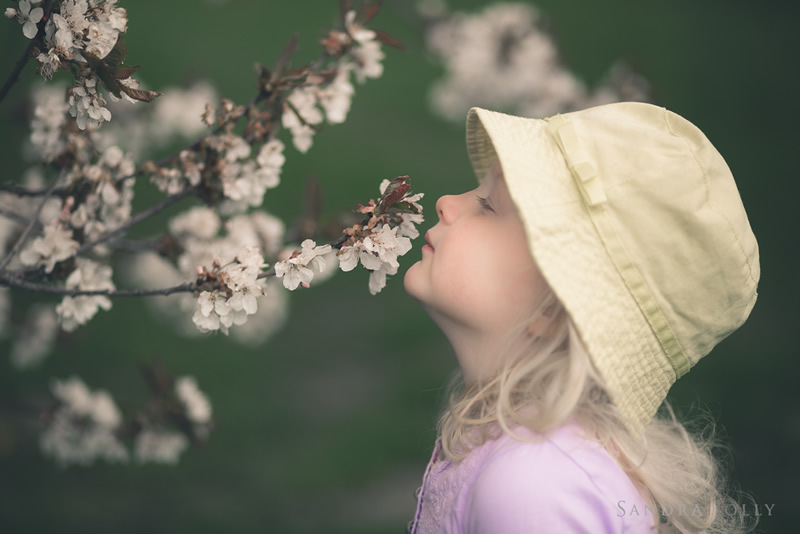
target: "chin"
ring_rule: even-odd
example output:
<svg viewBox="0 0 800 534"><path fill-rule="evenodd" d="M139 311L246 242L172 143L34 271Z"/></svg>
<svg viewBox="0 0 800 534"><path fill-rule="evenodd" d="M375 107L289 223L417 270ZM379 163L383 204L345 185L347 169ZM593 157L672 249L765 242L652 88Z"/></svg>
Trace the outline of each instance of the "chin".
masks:
<svg viewBox="0 0 800 534"><path fill-rule="evenodd" d="M419 282L416 271L418 270L419 262L417 262L407 269L404 276L404 287L407 293L412 297L420 301L420 295L418 286Z"/></svg>
<svg viewBox="0 0 800 534"><path fill-rule="evenodd" d="M424 305L430 301L431 295L431 287L428 279L429 275L426 268L427 266L423 265L421 260L407 268L404 277L404 287L407 294L419 302Z"/></svg>

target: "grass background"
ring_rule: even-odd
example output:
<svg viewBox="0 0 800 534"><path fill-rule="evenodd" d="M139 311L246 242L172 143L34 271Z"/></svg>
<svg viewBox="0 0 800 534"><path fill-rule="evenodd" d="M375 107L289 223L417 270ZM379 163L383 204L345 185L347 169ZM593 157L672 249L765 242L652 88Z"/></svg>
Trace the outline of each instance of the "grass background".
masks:
<svg viewBox="0 0 800 534"><path fill-rule="evenodd" d="M369 296L365 273L354 272L292 296L290 324L259 350L247 350L220 336L183 340L138 301L116 299L112 312L99 314L89 325L61 339L53 355L36 371L18 372L0 357L0 532L401 532L414 512L413 496L429 454L442 390L456 363L441 333L403 291L399 274L378 297ZM655 101L695 121L725 156L735 176L760 245L762 270L759 300L748 323L722 343L673 389L669 397L681 413L703 405L714 415L731 446L734 479L762 505L774 505L771 517L762 517L760 532L792 532L791 514L800 497L794 478L800 471L800 398L797 387L798 215L797 148L798 78L794 59L800 47L796 27L800 6L790 1L680 0L658 4L627 0L611 2L541 0L537 4L549 18L568 67L591 85L597 82L616 59L631 60L656 89ZM407 173L418 191L423 191L431 225L437 196L470 188L473 180L464 149L463 128L438 121L426 108L426 91L443 70L425 55L422 25L405 1L388 0L374 24L407 44L408 52L388 50L383 77L358 87L348 122L320 132L307 156L288 148L281 187L268 193L264 208L290 221L300 212L304 178L314 174L321 180L327 213L335 213L373 196L379 180ZM271 64L295 31L301 36L295 66L318 55L321 32L336 22L337 1L123 1L129 15L128 46L130 63L143 65L139 77L156 90L208 77L221 94L245 103L254 92L253 62ZM18 409L20 402L45 399L50 378L80 374L90 387L109 389L123 409L142 403L146 393L135 364L159 357L174 374L193 374L212 401L218 426L206 448L187 451L178 467L111 465L61 469L39 453L37 421ZM26 131L27 89L40 82L29 64L18 84L0 107L0 176L13 181L25 167L18 153ZM0 74L9 72L26 44L16 23L0 23ZM488 3L474 0L453 3L458 9L477 10ZM418 246L404 259L404 268L420 257ZM29 296L13 293L14 302L26 302ZM0 341L0 355L8 354L9 343Z"/></svg>

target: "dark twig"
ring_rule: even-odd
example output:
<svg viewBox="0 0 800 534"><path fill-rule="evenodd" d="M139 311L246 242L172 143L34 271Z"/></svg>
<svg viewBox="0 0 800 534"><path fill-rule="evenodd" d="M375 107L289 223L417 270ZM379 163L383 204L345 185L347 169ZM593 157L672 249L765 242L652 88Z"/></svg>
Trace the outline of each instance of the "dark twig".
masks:
<svg viewBox="0 0 800 534"><path fill-rule="evenodd" d="M36 42L36 36L30 40L22 55L18 60L14 68L0 90L0 101L1 103L12 87L18 80L21 72L31 55L31 52L35 46ZM50 14L52 1L48 0L43 5L43 16L42 20L48 19Z"/></svg>
<svg viewBox="0 0 800 534"><path fill-rule="evenodd" d="M31 220L27 217L2 207L0 207L0 216L4 217L11 220L15 221L21 224L28 224Z"/></svg>
<svg viewBox="0 0 800 534"><path fill-rule="evenodd" d="M19 78L21 72L28 60L35 45L35 39L31 39L28 45L25 49L22 55L18 60L14 68L0 90L0 103L4 99L12 87Z"/></svg>
<svg viewBox="0 0 800 534"><path fill-rule="evenodd" d="M165 296L182 292L190 292L194 291L200 287L196 282L189 282L168 288L156 289L124 290L91 290L71 289L26 281L0 273L0 285L21 289L43 293L68 296L150 296L161 295Z"/></svg>
<svg viewBox="0 0 800 534"><path fill-rule="evenodd" d="M45 189L38 189L40 190L29 189L23 186L11 183L7 183L5 184L0 184L0 191L10 193L20 197L29 196L39 196L43 195L48 191ZM57 189L52 193L57 196L62 196L63 189Z"/></svg>
<svg viewBox="0 0 800 534"><path fill-rule="evenodd" d="M161 240L160 236L155 238L140 240L134 240L118 239L109 243L109 246L115 249L128 252L140 252L156 250Z"/></svg>
<svg viewBox="0 0 800 534"><path fill-rule="evenodd" d="M35 213L31 218L27 226L17 240L9 252L0 263L0 271L3 271L25 241L38 220L40 214L45 204L52 194L55 189L55 187L64 175L64 170L62 172L51 184L46 192L44 197L41 201Z"/></svg>

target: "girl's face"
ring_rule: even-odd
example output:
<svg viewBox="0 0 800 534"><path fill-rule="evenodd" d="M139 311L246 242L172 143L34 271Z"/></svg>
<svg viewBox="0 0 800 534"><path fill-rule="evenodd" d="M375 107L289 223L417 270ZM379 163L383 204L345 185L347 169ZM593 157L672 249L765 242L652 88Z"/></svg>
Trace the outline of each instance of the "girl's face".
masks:
<svg viewBox="0 0 800 534"><path fill-rule="evenodd" d="M441 196L436 205L439 221L425 236L427 244L422 248L422 259L409 268L404 278L406 291L421 303L455 346L465 378L474 378L489 372L484 361L464 361L456 342L477 343L490 350L494 347L489 342L501 342L510 330L534 310L545 283L529 252L524 227L507 189L499 164L495 163L479 187L464 194ZM470 360L485 360L474 357Z"/></svg>

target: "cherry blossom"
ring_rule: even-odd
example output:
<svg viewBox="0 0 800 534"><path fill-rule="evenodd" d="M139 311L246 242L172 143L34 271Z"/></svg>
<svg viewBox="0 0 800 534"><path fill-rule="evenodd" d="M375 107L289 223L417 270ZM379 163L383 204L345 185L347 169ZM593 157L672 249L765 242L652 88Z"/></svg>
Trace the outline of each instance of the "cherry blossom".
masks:
<svg viewBox="0 0 800 534"><path fill-rule="evenodd" d="M255 207L260 206L263 202L264 195L267 190L278 186L280 174L285 158L282 153L284 146L280 140L272 139L261 147L255 161L248 161L243 164L230 164L226 166L227 172L222 177L224 195L234 201L242 201L248 205Z"/></svg>
<svg viewBox="0 0 800 534"><path fill-rule="evenodd" d="M208 83L169 91L149 106L137 106L138 119L122 101L149 101L160 95L143 89L130 75L122 33L127 30L127 12L113 0L62 0L46 3L47 18L39 0L20 0L18 8L5 9L6 16L18 20L31 44L38 73L48 81L58 72L75 77L71 87L54 85L35 90L32 130L25 154L37 162L0 194L0 252L4 252L2 283L7 285L64 294L57 306L33 304L21 323L16 312L12 329L10 291L0 286L0 335L16 334L9 342L11 363L19 368L33 367L45 357L62 329L71 332L112 306L111 296L138 291L118 291L112 278L111 253L124 250L127 274L149 293L171 294L147 301L180 320L179 327L197 334L219 330L248 345L260 344L287 322L288 291L327 279L342 266L362 264L370 270L370 289L374 294L397 269L397 258L422 216L411 195L391 211L383 201L378 215L366 216L361 227L325 246L307 238L297 250L284 248L286 225L261 209L266 191L279 185L285 160L284 129L300 152L307 152L323 122L342 123L349 113L354 92L353 75L360 82L383 74L383 55L376 33L356 22L356 12L344 13L345 27L330 32L319 60L289 71L287 58L279 59L276 71L259 70L259 94L244 106L223 98L216 110L208 102L220 101ZM64 464L87 464L98 458L127 461L129 453L118 438L131 436L136 460L175 463L191 437L203 439L212 426L211 403L190 375L175 379L172 391L153 385L154 399L126 425L108 392L92 392L77 378L54 382L53 393L59 405L43 414L49 424L41 439L42 450ZM129 227L163 212L188 195L203 204L170 219L167 232L129 236ZM142 176L170 196L131 215L134 186ZM179 433L172 423L184 415L192 430ZM58 183L45 179L44 169L60 170ZM171 151L177 137L190 138L183 150ZM336 235L321 226L314 235ZM307 229L292 228L292 235L306 235ZM103 293L98 295L75 295L87 291Z"/></svg>
<svg viewBox="0 0 800 534"><path fill-rule="evenodd" d="M195 207L175 217L169 223L169 227L171 234L176 237L184 237L188 236L200 239L212 239L217 235L221 226L221 221L216 212L212 209L204 206Z"/></svg>
<svg viewBox="0 0 800 534"><path fill-rule="evenodd" d="M23 33L27 39L32 39L37 36L38 30L37 25L41 20L43 16L43 9L40 7L31 8L31 2L28 0L20 0L18 9L8 8L4 11L7 18L16 18L19 23L23 25Z"/></svg>
<svg viewBox="0 0 800 534"><path fill-rule="evenodd" d="M429 103L435 113L448 120L461 121L469 107L477 106L506 111L523 116L548 116L560 112L621 100L643 100L647 98L647 82L622 66L615 66L602 84L593 91L562 64L556 44L551 36L544 30L540 13L535 7L519 2L494 3L475 15L458 12L445 16L443 3L427 1L421 12L432 17L426 35L427 48L440 59L445 69L445 75L430 88Z"/></svg>
<svg viewBox="0 0 800 534"><path fill-rule="evenodd" d="M162 428L145 428L136 437L134 445L134 452L136 459L139 463L144 463L149 462L167 464L176 464L182 452L189 446L187 438L182 433Z"/></svg>
<svg viewBox="0 0 800 534"><path fill-rule="evenodd" d="M386 285L387 275L393 275L397 273L397 267L394 267L387 263L382 263L379 269L371 271L370 274L368 287L371 294L375 295L381 291Z"/></svg>
<svg viewBox="0 0 800 534"><path fill-rule="evenodd" d="M399 227L392 227L388 224L384 224L359 241L341 248L338 254L340 268L346 272L355 268L359 262L370 272L369 289L371 294L376 294L385 287L387 275L395 275L399 267L398 256L402 256L411 249L411 243L409 238L402 235L398 235Z"/></svg>
<svg viewBox="0 0 800 534"><path fill-rule="evenodd" d="M354 68L353 64L345 63L340 66L334 79L327 87L318 90L319 105L324 109L328 123L340 123L344 122L349 111L354 93L354 88L350 80L350 73Z"/></svg>
<svg viewBox="0 0 800 534"><path fill-rule="evenodd" d="M200 118L208 102L218 101L216 91L208 81L200 81L187 88L169 87L163 90L161 96L149 106L147 121L147 135L151 137L150 142L155 143L163 143L175 137L192 139L204 132L206 126Z"/></svg>
<svg viewBox="0 0 800 534"><path fill-rule="evenodd" d="M45 53L41 53L37 56L37 60L40 64L39 73L47 80L51 79L61 66L61 61L55 49L52 48Z"/></svg>
<svg viewBox="0 0 800 534"><path fill-rule="evenodd" d="M102 122L111 120L111 114L109 110L104 107L107 103L105 99L96 91L97 79L93 77L88 77L79 80L77 85L73 87L69 99L69 114L74 117L78 126L81 130L85 130L87 126L95 128L99 126Z"/></svg>
<svg viewBox="0 0 800 534"><path fill-rule="evenodd" d="M282 125L291 132L293 142L298 151L306 153L312 144L312 138L315 131L312 125L320 124L323 120L323 114L317 106L318 102L315 87L308 86L295 89L288 97L282 117Z"/></svg>
<svg viewBox="0 0 800 534"><path fill-rule="evenodd" d="M358 45L351 50L351 53L356 60L355 71L358 80L361 84L368 78L379 78L383 73L383 66L381 62L385 57L381 49L380 44L376 39L376 35L374 31L366 29L355 23L356 11L350 11L346 14L345 21L345 25L349 34Z"/></svg>
<svg viewBox="0 0 800 534"><path fill-rule="evenodd" d="M35 305L28 311L25 323L21 329L22 333L18 336L10 351L10 362L18 369L27 369L36 367L41 363L53 348L59 328L58 317L51 306Z"/></svg>
<svg viewBox="0 0 800 534"><path fill-rule="evenodd" d="M211 418L211 405L206 396L200 391L194 378L187 375L176 380L175 387L175 391L179 399L184 405L188 419L194 423L199 424L205 424L210 422Z"/></svg>
<svg viewBox="0 0 800 534"><path fill-rule="evenodd" d="M247 316L255 314L258 308L257 297L263 294L263 287L257 278L264 264L263 259L257 247L246 247L229 263L211 273L225 286L224 292L217 289L211 291L205 290L198 295L196 311L192 319L201 331L210 331L220 329L226 334L232 325L240 325L247 321Z"/></svg>
<svg viewBox="0 0 800 534"><path fill-rule="evenodd" d="M103 295L96 295L92 296L82 295L80 296L66 296L56 308L59 319L64 330L70 332L89 321L97 312L101 308L107 311L112 307L111 299ZM112 271L110 266L97 264L91 260L80 258L76 258L76 268L67 279L65 286L69 289L96 290L114 290L115 286L111 280Z"/></svg>
<svg viewBox="0 0 800 534"><path fill-rule="evenodd" d="M357 266L359 262L366 268L370 270L375 270L380 268L382 264L381 260L376 256L368 251L362 241L358 241L351 246L344 246L340 249L338 257L342 271L347 272L351 271Z"/></svg>
<svg viewBox="0 0 800 534"><path fill-rule="evenodd" d="M275 266L276 277L283 278L283 283L286 288L290 290L295 290L301 284L308 285L314 277L313 268L322 273L325 267L325 260L321 257L331 251L331 245L316 246L315 240L307 239L302 242L300 251L295 251L289 259L277 262Z"/></svg>
<svg viewBox="0 0 800 534"><path fill-rule="evenodd" d="M34 114L31 124L31 131L30 140L32 151L46 163L50 162L62 155L67 148L67 140L61 131L66 121L66 116L69 106L65 100L63 87L49 87L38 87L34 94Z"/></svg>
<svg viewBox="0 0 800 534"><path fill-rule="evenodd" d="M364 239L364 245L365 249L376 254L383 263L389 264L395 268L400 267L396 257L403 255L409 251L412 246L410 241L407 237L397 236L398 228L392 228L389 224L384 224L380 229Z"/></svg>
<svg viewBox="0 0 800 534"><path fill-rule="evenodd" d="M71 60L75 58L75 49L81 46L80 40L76 41L76 37L71 30L69 22L59 13L53 12L45 27L45 44L60 57L66 60Z"/></svg>
<svg viewBox="0 0 800 534"><path fill-rule="evenodd" d="M47 273L52 272L56 263L72 256L79 247L78 242L72 239L73 231L56 220L44 227L44 235L38 237L20 253L20 259L23 264L30 266L43 264Z"/></svg>
<svg viewBox="0 0 800 534"><path fill-rule="evenodd" d="M398 229L398 234L413 239L419 237L419 232L415 225L425 222L422 213L424 208L418 203L424 196L423 192L405 196L399 201L408 203L416 213L411 213L405 212L398 215L400 222ZM389 185L390 181L386 179L381 182L379 189L380 193L383 194Z"/></svg>

